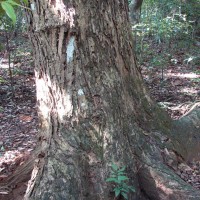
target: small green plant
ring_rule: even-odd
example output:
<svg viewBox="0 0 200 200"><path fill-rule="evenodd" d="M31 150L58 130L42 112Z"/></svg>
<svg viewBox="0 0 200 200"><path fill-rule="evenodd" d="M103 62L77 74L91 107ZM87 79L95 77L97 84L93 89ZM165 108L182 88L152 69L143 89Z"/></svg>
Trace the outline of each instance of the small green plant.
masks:
<svg viewBox="0 0 200 200"><path fill-rule="evenodd" d="M200 82L200 78L193 78L192 81L198 83Z"/></svg>
<svg viewBox="0 0 200 200"><path fill-rule="evenodd" d="M116 198L121 195L125 198L123 199L128 199L128 193L132 191L133 192L135 192L135 190L133 186L131 186L127 185L127 182L129 179L126 175L125 171L126 167L124 166L121 168L120 168L115 164L114 163L110 166L112 167L111 172L111 173L110 177L106 179L106 182L110 182L114 183L115 186L113 190L115 192L115 196Z"/></svg>
<svg viewBox="0 0 200 200"><path fill-rule="evenodd" d="M0 83L6 83L7 82L4 78L0 76Z"/></svg>
<svg viewBox="0 0 200 200"><path fill-rule="evenodd" d="M6 13L7 16L11 19L14 24L16 23L16 15L15 11L14 6L23 7L21 8L26 8L25 6L21 5L21 4L20 0L0 0L0 16L2 19L2 13ZM22 0L23 3L27 5L28 4L28 0Z"/></svg>
<svg viewBox="0 0 200 200"><path fill-rule="evenodd" d="M196 70L195 73L195 74L200 75L200 70Z"/></svg>

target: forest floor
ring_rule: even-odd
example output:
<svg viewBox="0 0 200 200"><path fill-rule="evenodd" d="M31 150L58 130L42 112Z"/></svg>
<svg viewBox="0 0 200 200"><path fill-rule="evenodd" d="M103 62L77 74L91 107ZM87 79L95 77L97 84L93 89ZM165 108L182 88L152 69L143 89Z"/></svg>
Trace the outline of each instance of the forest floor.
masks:
<svg viewBox="0 0 200 200"><path fill-rule="evenodd" d="M36 144L37 138L38 123L36 103L36 95L33 64L30 46L26 38L19 39L17 44L10 44L11 54L12 82L8 66L9 57L8 52L0 52L0 182L6 180L15 170L18 166L23 164L30 156ZM179 48L173 51L173 56L164 64L158 62L160 66L152 65L152 59L154 59L156 55L162 54L162 47L159 47L152 42L151 45L152 53L146 56L141 63L141 69L146 84L152 97L158 102L160 106L167 110L173 119L178 119L189 111L195 103L200 102L200 63L185 62L185 57L187 52L187 48ZM199 161L194 163L186 164L187 163L181 165L177 172L184 180L190 183L195 187L200 189L200 165ZM23 183L23 185L14 196L18 199L22 198L27 183ZM13 200L5 191L0 191L0 200ZM190 47L190 48L197 52L198 50L195 45Z"/></svg>

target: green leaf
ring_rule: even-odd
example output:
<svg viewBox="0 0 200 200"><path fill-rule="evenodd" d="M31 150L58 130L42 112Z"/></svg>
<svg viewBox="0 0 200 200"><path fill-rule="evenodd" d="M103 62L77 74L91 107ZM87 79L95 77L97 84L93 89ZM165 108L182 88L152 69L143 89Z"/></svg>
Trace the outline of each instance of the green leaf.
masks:
<svg viewBox="0 0 200 200"><path fill-rule="evenodd" d="M129 191L129 189L127 188L122 188L121 191L128 193Z"/></svg>
<svg viewBox="0 0 200 200"><path fill-rule="evenodd" d="M11 5L15 5L13 6L17 5L15 6L21 6L21 5L12 0L8 0L5 2L7 2Z"/></svg>
<svg viewBox="0 0 200 200"><path fill-rule="evenodd" d="M119 172L117 173L118 177L120 175L126 175L126 173L124 172Z"/></svg>
<svg viewBox="0 0 200 200"><path fill-rule="evenodd" d="M20 1L17 0L7 0L8 3L14 6L18 6L25 9L29 9L27 7L25 7L24 6L20 4ZM28 1L25 0L25 2L23 3L28 4ZM27 3L26 3L27 2Z"/></svg>
<svg viewBox="0 0 200 200"><path fill-rule="evenodd" d="M126 176L118 176L118 180L122 181L126 180L128 180L130 179Z"/></svg>
<svg viewBox="0 0 200 200"><path fill-rule="evenodd" d="M118 183L118 180L115 178L109 177L111 178L107 178L106 181L107 182L113 182Z"/></svg>
<svg viewBox="0 0 200 200"><path fill-rule="evenodd" d="M112 165L111 165L114 170L117 171L118 170L118 166L117 165L113 163Z"/></svg>
<svg viewBox="0 0 200 200"><path fill-rule="evenodd" d="M126 168L124 165L122 168L117 171L121 172L124 172Z"/></svg>
<svg viewBox="0 0 200 200"><path fill-rule="evenodd" d="M24 0L22 1L26 4L28 4L28 0Z"/></svg>
<svg viewBox="0 0 200 200"><path fill-rule="evenodd" d="M12 5L5 1L2 1L1 4L2 7L5 11L9 18L12 18L10 19L14 22L12 23L16 23L16 15L14 9Z"/></svg>
<svg viewBox="0 0 200 200"><path fill-rule="evenodd" d="M115 194L115 198L116 197L121 193L121 189L119 188L115 188L114 190Z"/></svg>
<svg viewBox="0 0 200 200"><path fill-rule="evenodd" d="M121 195L126 199L128 199L128 197L126 193L125 192L121 192Z"/></svg>
<svg viewBox="0 0 200 200"><path fill-rule="evenodd" d="M116 171L111 170L111 173L114 175L118 174L116 172Z"/></svg>
<svg viewBox="0 0 200 200"><path fill-rule="evenodd" d="M22 2L19 0L11 0L19 4Z"/></svg>

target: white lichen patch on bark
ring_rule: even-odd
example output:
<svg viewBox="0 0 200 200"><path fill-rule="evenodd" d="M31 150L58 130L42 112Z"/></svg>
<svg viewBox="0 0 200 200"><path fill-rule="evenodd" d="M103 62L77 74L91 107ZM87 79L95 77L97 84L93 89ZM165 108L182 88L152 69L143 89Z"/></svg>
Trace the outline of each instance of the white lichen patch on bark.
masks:
<svg viewBox="0 0 200 200"><path fill-rule="evenodd" d="M79 96L84 95L83 89L79 89L78 92L78 94Z"/></svg>
<svg viewBox="0 0 200 200"><path fill-rule="evenodd" d="M75 38L73 35L69 40L68 44L67 45L67 49L66 54L67 58L66 56L67 62L68 63L69 63L73 60L73 56L75 48Z"/></svg>
<svg viewBox="0 0 200 200"><path fill-rule="evenodd" d="M83 89L79 89L78 91L78 95L79 105L82 110L86 110L88 107L87 108L87 103Z"/></svg>
<svg viewBox="0 0 200 200"><path fill-rule="evenodd" d="M35 5L36 4L32 3L30 5L31 10L34 11L35 9Z"/></svg>

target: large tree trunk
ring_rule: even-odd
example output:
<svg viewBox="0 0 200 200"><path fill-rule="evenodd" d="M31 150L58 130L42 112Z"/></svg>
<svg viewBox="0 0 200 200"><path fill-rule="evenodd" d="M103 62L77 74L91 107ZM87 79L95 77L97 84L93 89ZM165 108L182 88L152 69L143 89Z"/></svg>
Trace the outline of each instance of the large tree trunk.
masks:
<svg viewBox="0 0 200 200"><path fill-rule="evenodd" d="M110 164L114 162L121 166L126 166L127 175L129 179L129 185L133 185L136 189L136 193L129 193L129 199L181 199L198 199L200 194L178 177L164 162L160 149L167 149L186 158L190 155L187 148L183 146L184 141L180 140L172 135L175 131L190 135L190 133L181 132L181 125L172 122L166 113L158 108L150 98L145 89L140 72L136 65L133 50L132 35L130 31L128 12L128 4L126 0L95 1L91 0L42 0L38 1L33 0L31 4L32 11L30 15L30 27L31 37L34 49L36 79L40 124L40 135L38 141L37 157L31 179L29 183L25 199L83 200L114 199L113 186L105 181L110 172ZM192 138L188 146L193 142Z"/></svg>

